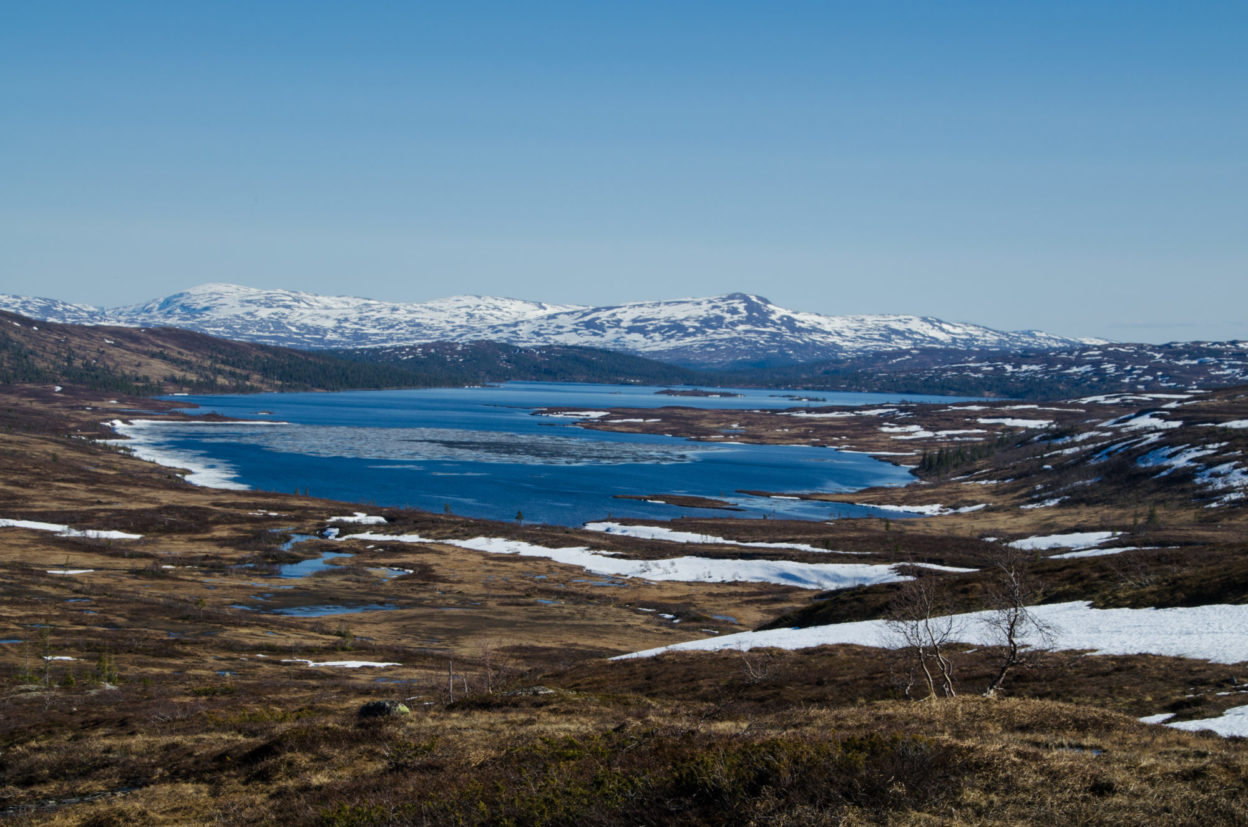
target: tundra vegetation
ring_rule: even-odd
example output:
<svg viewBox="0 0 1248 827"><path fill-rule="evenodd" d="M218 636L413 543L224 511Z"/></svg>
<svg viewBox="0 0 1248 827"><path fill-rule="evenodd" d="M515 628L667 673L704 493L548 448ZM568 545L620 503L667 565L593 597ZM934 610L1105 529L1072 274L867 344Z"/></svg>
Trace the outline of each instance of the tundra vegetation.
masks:
<svg viewBox="0 0 1248 827"><path fill-rule="evenodd" d="M1033 606L1083 599L1098 607L1184 607L1248 603L1245 514L1230 472L1248 451L1248 392L1232 389L1172 399L1126 397L1044 403L1044 411L1010 409L1012 404L897 406L837 418L663 408L660 422L585 427L655 428L706 439L731 424L742 439L836 445L919 466L924 452L952 457L918 469L921 483L900 489L790 494L889 506L943 506L925 519L871 518L818 522L679 519L664 528L742 543L786 543L799 549L649 539L531 524L325 501L303 495L194 488L174 470L133 459L102 423L130 409L161 410L172 406L81 386L8 383L0 393L0 731L0 819L19 824L621 824L1242 823L1248 807L1248 748L1242 740L1139 722L1165 712L1172 722L1211 719L1248 702L1248 665L1151 654L1104 655L1047 648ZM477 552L445 543L484 535L553 547L588 546L632 558L705 557L892 564L912 579L820 593L780 584L613 581L547 559ZM760 628L803 627L866 620L891 621L900 637L895 648L855 645L668 654L613 662L612 655ZM989 646L960 643L946 617L987 609L999 636ZM1033 538L1112 531L1114 553L1081 557ZM282 565L321 557L325 565L307 577L281 577ZM385 522L358 526L330 518L360 513ZM329 526L374 538L324 540ZM417 534L426 542L376 539Z"/></svg>

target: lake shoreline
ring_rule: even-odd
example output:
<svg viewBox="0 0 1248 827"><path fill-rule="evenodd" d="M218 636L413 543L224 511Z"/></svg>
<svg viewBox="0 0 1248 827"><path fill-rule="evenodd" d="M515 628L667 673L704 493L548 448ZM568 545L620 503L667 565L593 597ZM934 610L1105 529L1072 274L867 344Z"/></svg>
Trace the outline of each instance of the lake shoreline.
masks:
<svg viewBox="0 0 1248 827"><path fill-rule="evenodd" d="M490 389L191 397L165 401L201 406L193 415L131 419L116 428L139 455L186 471L189 482L262 490L311 490L337 500L375 502L505 520L522 513L525 520L571 525L608 518L661 519L730 513L748 519L772 518L825 519L846 516L845 512L792 498L756 497L745 492L792 485L796 491L844 492L911 481L889 466L864 457L826 455L799 444L739 445L686 439L674 434L589 434L574 426L580 416L597 413L582 406L565 416L537 417L546 398L584 393L584 386L526 384L500 389ZM595 385L592 399L616 401L619 392L645 394L649 389ZM258 455L246 446L264 452L265 465L258 470ZM260 408L273 418L258 419L250 415ZM201 430L209 421L224 427ZM848 509L862 517L871 511ZM768 400L774 406L790 400Z"/></svg>

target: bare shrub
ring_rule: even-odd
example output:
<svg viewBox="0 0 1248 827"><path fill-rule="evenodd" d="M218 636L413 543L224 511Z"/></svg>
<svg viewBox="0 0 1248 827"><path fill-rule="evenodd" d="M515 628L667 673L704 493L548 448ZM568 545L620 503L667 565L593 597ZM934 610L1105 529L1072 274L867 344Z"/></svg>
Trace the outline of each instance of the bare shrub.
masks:
<svg viewBox="0 0 1248 827"><path fill-rule="evenodd" d="M1007 547L1002 558L995 566L995 576L988 592L990 614L984 620L991 644L1002 648L1003 652L999 666L983 695L994 697L1002 686L1009 672L1016 668L1027 668L1031 661L1029 654L1034 647L1044 648L1052 643L1053 629L1034 614L1029 607L1041 600L1042 592L1041 585L1031 572L1024 551Z"/></svg>
<svg viewBox="0 0 1248 827"><path fill-rule="evenodd" d="M949 646L956 639L957 621L952 615L946 602L936 589L932 577L919 576L905 584L891 604L887 626L903 654L903 690L906 698L913 698L914 685L921 680L926 689L928 699L956 696L952 662L949 657Z"/></svg>

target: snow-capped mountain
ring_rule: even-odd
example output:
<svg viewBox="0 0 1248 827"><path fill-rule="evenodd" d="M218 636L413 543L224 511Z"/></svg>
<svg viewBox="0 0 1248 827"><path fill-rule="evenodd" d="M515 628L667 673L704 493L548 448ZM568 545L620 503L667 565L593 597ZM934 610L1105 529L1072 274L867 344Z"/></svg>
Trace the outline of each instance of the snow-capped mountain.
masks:
<svg viewBox="0 0 1248 827"><path fill-rule="evenodd" d="M240 340L313 349L394 346L439 341L491 340L518 345L577 345L626 352L680 364L703 366L793 363L899 349L938 347L1019 351L1067 347L1081 343L1036 331L1007 332L927 317L896 315L827 316L784 309L759 296L736 293L719 297L631 303L612 307L587 307L547 304L504 298L459 296L423 303L392 303L352 297L331 297L285 290L262 290L227 284L208 284L143 304L106 310L41 299L0 295L0 308L49 321L150 327L175 326Z"/></svg>
<svg viewBox="0 0 1248 827"><path fill-rule="evenodd" d="M0 308L30 318L61 323L90 325L111 324L104 310L87 305L73 304L53 299L0 294Z"/></svg>
<svg viewBox="0 0 1248 827"><path fill-rule="evenodd" d="M1029 350L1071 346L1072 341L1036 331L1004 332L971 324L952 323L929 317L897 315L826 316L784 309L759 296L736 293L721 297L633 303L614 307L575 309L514 322L490 329L488 337L523 345L550 344L580 345L632 352L679 364L718 366L751 362L794 363L834 358L850 354L932 347L1007 350Z"/></svg>
<svg viewBox="0 0 1248 827"><path fill-rule="evenodd" d="M391 303L362 298L324 295L284 290L264 290L214 282L142 304L97 311L102 317L89 323L145 327L168 326L186 328L226 338L310 349L367 347L382 344L406 344L443 340L465 340L462 333L574 308L505 298L458 296L422 303ZM7 307L7 297L0 297L0 306ZM47 321L63 321L50 314Z"/></svg>

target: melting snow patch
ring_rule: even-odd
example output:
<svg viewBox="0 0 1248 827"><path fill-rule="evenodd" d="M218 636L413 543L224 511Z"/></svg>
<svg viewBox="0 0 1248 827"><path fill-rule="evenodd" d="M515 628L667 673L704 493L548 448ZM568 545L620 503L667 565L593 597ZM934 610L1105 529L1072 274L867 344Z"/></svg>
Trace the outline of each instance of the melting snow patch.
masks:
<svg viewBox="0 0 1248 827"><path fill-rule="evenodd" d="M939 516L962 513L971 513L986 508L987 504L980 504L957 508L948 508L940 504L920 505L897 505L881 504L859 503L860 506L890 511L922 514L926 516Z"/></svg>
<svg viewBox="0 0 1248 827"><path fill-rule="evenodd" d="M378 524L386 524L386 520L383 516L368 515L363 512L354 512L354 514L349 516L336 516L327 518L327 522L335 522L361 524L373 525Z"/></svg>
<svg viewBox="0 0 1248 827"><path fill-rule="evenodd" d="M1162 434L1153 433L1142 437L1130 439L1112 444L1102 449L1089 460L1093 463L1102 462L1114 455L1130 448L1140 448L1162 440Z"/></svg>
<svg viewBox="0 0 1248 827"><path fill-rule="evenodd" d="M824 412L808 412L804 411L792 412L781 412L781 415L802 418L812 418L816 419L827 418L849 418L855 416L856 412L848 411Z"/></svg>
<svg viewBox="0 0 1248 827"><path fill-rule="evenodd" d="M723 544L741 547L773 549L789 549L820 553L830 553L828 549L818 548L807 544L791 543L751 542L735 541L699 533L677 531L660 526L628 525L611 522L590 522L582 527L587 530L638 538L664 540L678 543ZM831 552L846 554L864 554L869 552Z"/></svg>
<svg viewBox="0 0 1248 827"><path fill-rule="evenodd" d="M1208 730L1224 737L1248 737L1248 706L1241 706L1228 709L1220 717L1167 723L1164 725L1177 729L1192 731Z"/></svg>
<svg viewBox="0 0 1248 827"><path fill-rule="evenodd" d="M1042 502L1024 505L1020 507L1026 510L1053 507L1059 504L1069 498L1064 496L1048 499Z"/></svg>
<svg viewBox="0 0 1248 827"><path fill-rule="evenodd" d="M1133 414L1101 423L1103 427L1110 427L1125 430L1167 430L1181 427L1183 423L1179 420L1171 420L1159 418L1151 414L1145 414L1139 415Z"/></svg>
<svg viewBox="0 0 1248 827"><path fill-rule="evenodd" d="M367 667L382 668L402 665L400 663L392 662L350 661L340 661L318 662L302 659L283 659L282 663L302 663L310 667L362 668Z"/></svg>
<svg viewBox="0 0 1248 827"><path fill-rule="evenodd" d="M1012 547L1024 550L1046 550L1055 548L1084 549L1092 547L1117 537L1121 532L1111 531L1099 531L1095 532L1083 532L1030 537L1007 543Z"/></svg>
<svg viewBox="0 0 1248 827"><path fill-rule="evenodd" d="M1002 417L1000 418L977 418L977 422L981 424L998 424L1010 427L1029 428L1044 428L1052 425L1052 420L1038 419L1027 419Z"/></svg>
<svg viewBox="0 0 1248 827"><path fill-rule="evenodd" d="M1191 447L1185 445L1176 447L1168 446L1155 449L1137 459L1137 464L1142 467L1163 467L1166 469L1157 475L1159 477L1168 475L1178 469L1195 466L1194 459L1218 453L1227 443L1216 443L1211 445Z"/></svg>
<svg viewBox="0 0 1248 827"><path fill-rule="evenodd" d="M1148 654L1199 659L1220 663L1238 663L1248 660L1248 605L1214 605L1157 609L1092 609L1090 603L1082 601L1029 607L1032 614L1053 631L1046 647L1057 650L1085 650L1104 655ZM781 629L733 634L710 639L697 640L621 656L615 659L653 656L668 650L746 650L757 647L796 649L835 644L851 644L897 649L905 644L882 619L797 629ZM993 613L985 611L952 616L955 640L973 645L993 645L997 637L987 621Z"/></svg>
<svg viewBox="0 0 1248 827"><path fill-rule="evenodd" d="M1212 506L1227 504L1243 499L1245 495L1243 489L1248 488L1248 473L1235 462L1228 462L1200 471L1196 475L1197 482L1208 489L1229 492L1220 497Z"/></svg>
<svg viewBox="0 0 1248 827"><path fill-rule="evenodd" d="M1152 550L1160 547L1116 547L1112 548L1107 548L1091 549L1067 552L1050 556L1050 559L1061 559L1108 556L1130 551L1145 550Z"/></svg>
<svg viewBox="0 0 1248 827"><path fill-rule="evenodd" d="M878 429L884 433L922 433L931 436L931 432L924 431L922 427L918 425L883 425Z"/></svg>
<svg viewBox="0 0 1248 827"><path fill-rule="evenodd" d="M1090 396L1074 400L1078 403L1085 404L1120 404L1142 402L1146 402L1157 399L1175 399L1179 400L1190 399L1192 394L1150 393L1146 394L1117 394Z"/></svg>
<svg viewBox="0 0 1248 827"><path fill-rule="evenodd" d="M55 570L47 570L47 574L56 575L72 575L92 573L95 571L91 569L59 569Z"/></svg>
<svg viewBox="0 0 1248 827"><path fill-rule="evenodd" d="M890 582L902 582L913 578L897 573L892 565L837 563L806 563L778 560L738 560L689 556L652 560L635 560L616 557L612 553L583 547L551 548L503 538L479 537L466 540L437 540L415 535L392 536L364 533L339 538L408 543L438 543L487 553L508 554L549 559L557 563L580 567L592 573L616 577L635 577L653 581L704 582L765 582L810 589L836 589Z"/></svg>
<svg viewBox="0 0 1248 827"><path fill-rule="evenodd" d="M141 539L143 535L107 530L83 530L73 529L66 525L20 520L0 519L0 527L24 528L30 530L53 532L62 537L68 537L94 539Z"/></svg>

